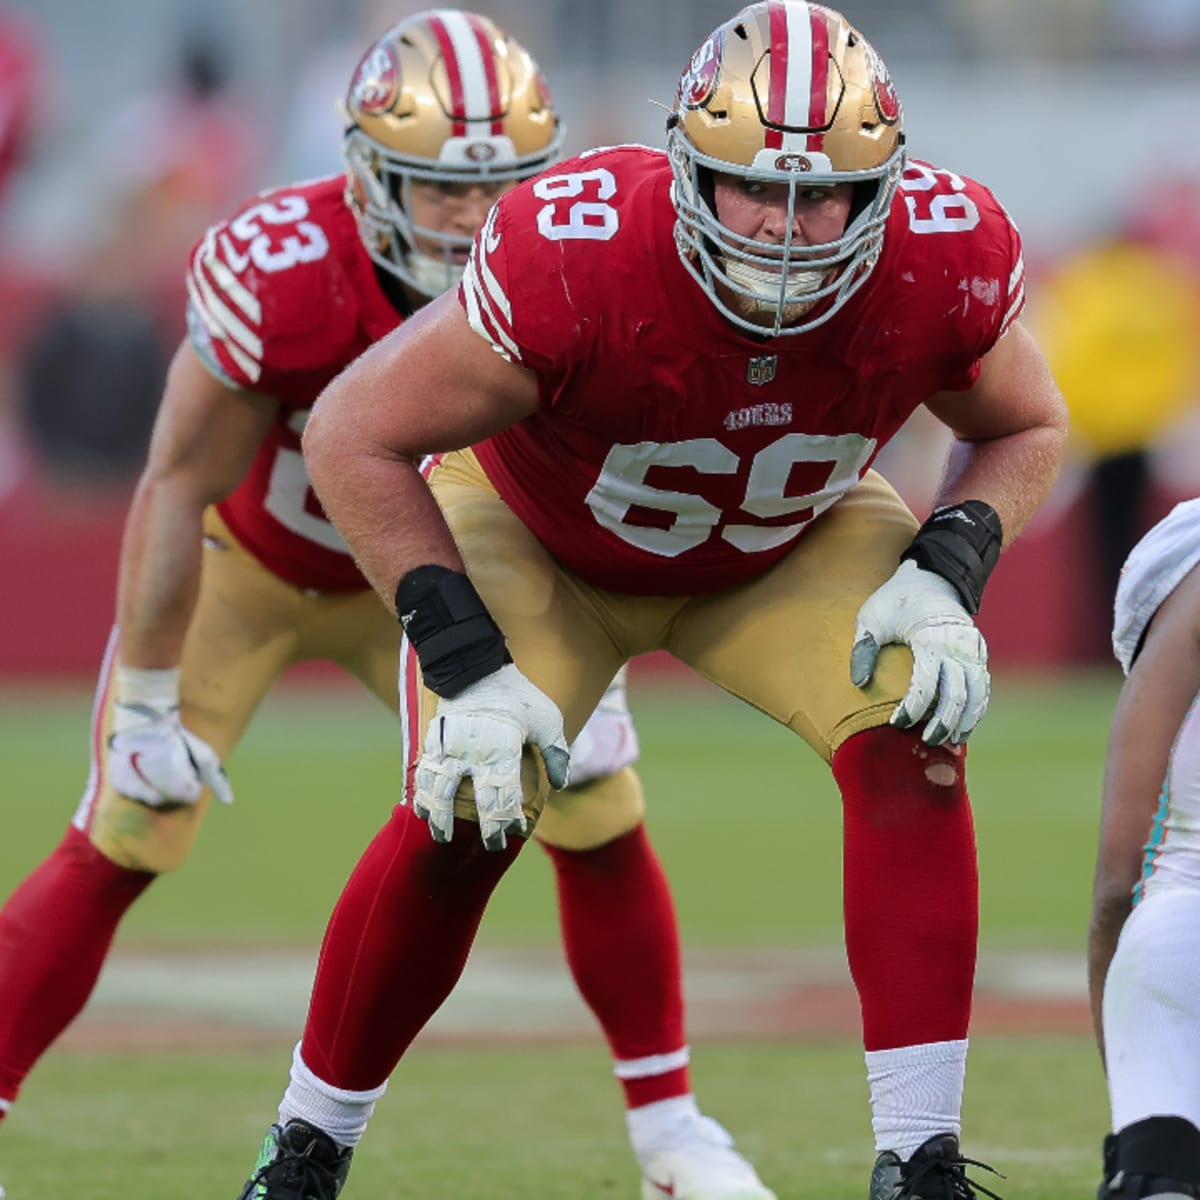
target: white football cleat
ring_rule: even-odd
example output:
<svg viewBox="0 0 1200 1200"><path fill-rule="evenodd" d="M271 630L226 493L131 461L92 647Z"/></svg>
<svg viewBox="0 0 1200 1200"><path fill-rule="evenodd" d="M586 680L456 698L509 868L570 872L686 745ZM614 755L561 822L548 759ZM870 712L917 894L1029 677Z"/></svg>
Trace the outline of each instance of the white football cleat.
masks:
<svg viewBox="0 0 1200 1200"><path fill-rule="evenodd" d="M686 1115L654 1138L652 1146L634 1146L643 1174L641 1200L776 1200L775 1194L762 1183L752 1165L734 1149L734 1139L717 1121L697 1113Z"/></svg>

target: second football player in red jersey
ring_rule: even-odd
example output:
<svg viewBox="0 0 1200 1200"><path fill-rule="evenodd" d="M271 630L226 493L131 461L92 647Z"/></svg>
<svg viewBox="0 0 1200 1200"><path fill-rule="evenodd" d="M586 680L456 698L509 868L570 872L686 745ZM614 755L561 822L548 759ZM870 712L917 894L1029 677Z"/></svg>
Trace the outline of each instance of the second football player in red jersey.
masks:
<svg viewBox="0 0 1200 1200"><path fill-rule="evenodd" d="M266 192L208 231L193 251L188 277L190 336L175 355L146 467L128 518L120 568L119 614L94 711L92 774L67 836L0 911L0 1118L31 1068L87 1001L123 914L158 875L181 866L212 795L233 798L221 764L236 746L263 696L286 667L300 660L333 660L397 710L400 627L371 590L311 490L300 450L300 435L317 394L359 353L460 279L474 237L494 199L557 158L564 133L536 65L521 46L484 17L442 8L413 16L386 33L363 57L346 96L345 174ZM718 1124L700 1115L690 1089L677 930L669 889L643 826L644 799L632 765L639 752L617 664L606 692L577 744L574 785L547 814L538 833L554 862L565 946L580 990L605 1029L628 1106L628 1129L643 1170L670 1154L711 1200L772 1198ZM413 998L437 990L462 968L453 943L430 930L430 961L409 981ZM322 813L290 813L280 821L282 854L289 820L322 820Z"/></svg>
<svg viewBox="0 0 1200 1200"><path fill-rule="evenodd" d="M362 856L332 916L290 1088L299 1122L270 1131L243 1200L335 1195L350 1166L351 1144L341 1133L385 1082L450 987L490 893L568 776L568 746L617 668L632 655L662 649L791 730L830 765L844 805L844 901L848 958L859 998L876 1147L871 1200L967 1200L987 1189L959 1151L960 1122L977 934L977 870L963 744L988 707L986 646L972 619L1002 547L1018 534L1054 482L1065 444L1064 406L1038 350L1018 321L1025 289L1019 236L1002 208L982 184L906 155L897 93L877 52L839 13L797 0L763 0L724 23L699 48L677 86L664 153L634 146L598 150L562 164L500 198L480 233L461 286L376 345L322 393L303 440L310 472L327 511L406 630L408 797ZM955 436L934 512L921 525L871 465L907 417L924 404ZM753 793L726 798L730 837L764 838ZM644 1184L643 1195L694 1195L667 1163ZM438 986L413 993L413 974L428 970L431 943L445 962ZM309 1104L313 1077L341 1097L337 1105Z"/></svg>

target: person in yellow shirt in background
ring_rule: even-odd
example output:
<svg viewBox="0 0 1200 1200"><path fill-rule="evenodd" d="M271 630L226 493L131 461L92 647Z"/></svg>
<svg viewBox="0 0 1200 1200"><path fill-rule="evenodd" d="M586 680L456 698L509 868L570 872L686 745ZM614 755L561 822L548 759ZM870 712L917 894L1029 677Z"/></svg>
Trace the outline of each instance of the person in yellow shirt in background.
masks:
<svg viewBox="0 0 1200 1200"><path fill-rule="evenodd" d="M1169 428L1200 395L1200 275L1169 250L1120 234L1088 245L1065 260L1042 281L1039 310L1031 320L1068 407L1075 453L1089 462L1090 517L1099 587L1095 589L1098 632L1107 632L1121 563L1154 519L1146 510L1152 450Z"/></svg>

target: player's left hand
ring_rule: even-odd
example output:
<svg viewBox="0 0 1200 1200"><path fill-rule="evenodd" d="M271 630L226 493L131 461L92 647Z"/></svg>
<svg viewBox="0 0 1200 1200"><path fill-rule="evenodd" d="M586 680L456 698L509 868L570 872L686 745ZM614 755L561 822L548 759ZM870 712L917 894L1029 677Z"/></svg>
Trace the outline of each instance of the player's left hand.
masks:
<svg viewBox="0 0 1200 1200"><path fill-rule="evenodd" d="M435 841L449 842L454 832L454 797L464 776L472 776L481 835L488 850L504 849L508 832L523 835L527 832L521 781L521 753L526 742L540 748L551 787L565 788L569 775L569 755L561 713L552 700L526 678L511 662L450 698L441 697L426 736L423 753L416 770L413 810L427 821Z"/></svg>
<svg viewBox="0 0 1200 1200"><path fill-rule="evenodd" d="M889 719L898 728L911 728L933 711L921 737L927 744L963 743L986 712L990 691L986 642L962 603L952 583L908 560L902 562L892 577L867 599L858 614L850 662L851 683L863 688L872 677L881 646L900 643L909 646L915 662L908 691Z"/></svg>

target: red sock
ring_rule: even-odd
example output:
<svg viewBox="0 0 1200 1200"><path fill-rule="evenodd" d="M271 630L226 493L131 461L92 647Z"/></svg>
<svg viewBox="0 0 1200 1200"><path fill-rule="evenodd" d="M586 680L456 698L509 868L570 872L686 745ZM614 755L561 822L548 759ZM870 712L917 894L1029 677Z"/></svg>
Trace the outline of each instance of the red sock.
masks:
<svg viewBox="0 0 1200 1200"><path fill-rule="evenodd" d="M521 837L509 837L506 850L495 852L484 849L477 823L457 819L451 843L435 844L424 821L400 805L363 854L337 902L325 934L301 1048L303 1062L322 1082L351 1091L374 1090L386 1081L407 1048L451 992L461 975L490 894L525 842Z"/></svg>
<svg viewBox="0 0 1200 1200"><path fill-rule="evenodd" d="M72 826L50 856L17 888L0 913L0 1098L14 1100L28 1072L83 1008L96 983L121 918L155 876L116 865L97 850L82 832Z"/></svg>
<svg viewBox="0 0 1200 1200"><path fill-rule="evenodd" d="M619 1064L681 1053L686 1045L679 939L675 912L667 880L643 825L591 851L571 851L544 845L555 867L562 934L567 960L581 995L596 1016ZM628 1108L690 1093L689 1071L685 1062L647 1067L655 1073L621 1080Z"/></svg>
<svg viewBox="0 0 1200 1200"><path fill-rule="evenodd" d="M978 925L978 882L973 825L965 783L965 748L925 746L917 733L884 726L852 736L833 756L833 773L841 791L844 810L844 905L847 954L861 1004L865 1047L868 1051L966 1038L970 1016Z"/></svg>

